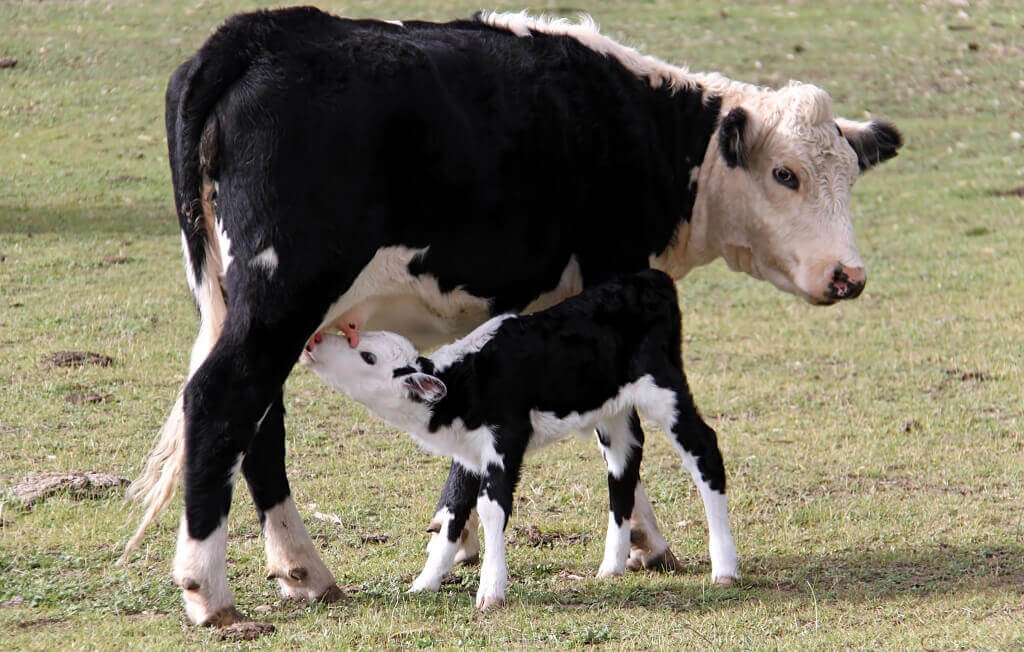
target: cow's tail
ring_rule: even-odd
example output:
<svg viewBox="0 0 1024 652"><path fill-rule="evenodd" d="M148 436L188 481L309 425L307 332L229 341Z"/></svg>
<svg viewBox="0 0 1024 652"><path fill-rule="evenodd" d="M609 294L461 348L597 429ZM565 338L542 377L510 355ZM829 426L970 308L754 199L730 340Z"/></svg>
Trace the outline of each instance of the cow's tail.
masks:
<svg viewBox="0 0 1024 652"><path fill-rule="evenodd" d="M214 111L215 104L245 72L248 60L244 52L216 46L225 42L224 33L233 25L230 20L199 52L172 75L166 94L166 117L169 153L176 204L184 249L186 274L200 316L200 328L190 356L189 379L205 360L220 336L226 314L225 294L222 286L223 268L215 224L219 127ZM183 385L140 475L126 492L129 499L141 502L144 512L118 563L122 563L138 547L147 529L174 496L184 469L185 451L185 421L183 407Z"/></svg>

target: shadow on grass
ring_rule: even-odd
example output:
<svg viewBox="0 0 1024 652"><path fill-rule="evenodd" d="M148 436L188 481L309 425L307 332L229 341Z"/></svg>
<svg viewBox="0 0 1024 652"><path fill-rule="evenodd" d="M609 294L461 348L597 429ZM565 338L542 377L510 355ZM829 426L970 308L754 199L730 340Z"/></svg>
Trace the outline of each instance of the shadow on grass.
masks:
<svg viewBox="0 0 1024 652"><path fill-rule="evenodd" d="M524 604L548 604L562 610L575 610L593 607L627 606L684 611L699 609L715 610L735 607L751 599L769 601L814 599L829 602L876 602L890 598L951 594L1024 593L1024 543L1008 543L1004 545L971 547L950 545L919 549L844 551L822 556L783 556L747 559L741 561L742 581L738 586L723 588L710 586L709 564L683 561L686 569L674 577L689 576L698 580L683 587L672 581L673 575L646 574L634 582L599 581L573 582L553 590L531 587L519 577L510 579L510 596ZM441 590L455 593L475 589L475 571L466 570L466 585L446 587Z"/></svg>
<svg viewBox="0 0 1024 652"><path fill-rule="evenodd" d="M146 236L174 235L177 231L177 223L169 199L167 203L140 203L129 205L36 206L17 206L0 204L0 234L13 234L30 235L50 233L79 235L115 233L129 233Z"/></svg>

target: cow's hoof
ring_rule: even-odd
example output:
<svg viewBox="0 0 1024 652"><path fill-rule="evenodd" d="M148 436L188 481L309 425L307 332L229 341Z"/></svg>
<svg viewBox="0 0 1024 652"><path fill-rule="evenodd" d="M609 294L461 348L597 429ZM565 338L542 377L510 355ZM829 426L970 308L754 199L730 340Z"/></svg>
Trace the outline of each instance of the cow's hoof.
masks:
<svg viewBox="0 0 1024 652"><path fill-rule="evenodd" d="M615 578L623 576L624 572L621 570L613 568L608 568L600 567L597 573L597 578L602 579Z"/></svg>
<svg viewBox="0 0 1024 652"><path fill-rule="evenodd" d="M664 551L659 554L648 557L642 561L644 569L654 572L679 572L682 568L680 563L668 547Z"/></svg>
<svg viewBox="0 0 1024 652"><path fill-rule="evenodd" d="M476 604L476 608L481 611L487 611L491 609L503 606L505 602L504 597L498 596L478 596Z"/></svg>
<svg viewBox="0 0 1024 652"><path fill-rule="evenodd" d="M738 581L737 577L729 576L722 576L714 579L713 581L716 586L727 587L735 585Z"/></svg>
<svg viewBox="0 0 1024 652"><path fill-rule="evenodd" d="M220 609L201 622L200 625L205 626L220 628L228 627L245 621L245 618L237 610L234 606L231 606Z"/></svg>

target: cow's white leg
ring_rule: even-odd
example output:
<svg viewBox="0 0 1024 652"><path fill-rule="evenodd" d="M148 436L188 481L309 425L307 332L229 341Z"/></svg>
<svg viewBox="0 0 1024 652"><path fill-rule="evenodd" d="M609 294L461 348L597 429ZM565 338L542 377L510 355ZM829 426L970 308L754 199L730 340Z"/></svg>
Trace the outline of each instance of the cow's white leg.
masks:
<svg viewBox="0 0 1024 652"><path fill-rule="evenodd" d="M476 607L483 610L504 604L507 582L507 570L505 550L504 529L508 515L502 505L482 492L477 502L477 509L484 531L484 552L476 601Z"/></svg>
<svg viewBox="0 0 1024 652"><path fill-rule="evenodd" d="M631 570L674 571L679 569L679 563L670 549L669 543L660 530L650 502L643 485L642 481L638 481L635 493L634 506L630 521L631 550L626 566Z"/></svg>
<svg viewBox="0 0 1024 652"><path fill-rule="evenodd" d="M284 597L297 600L313 600L332 601L342 596L331 573L323 562L296 508L293 498L289 495L279 504L264 511L263 532L268 570L268 579L276 579Z"/></svg>
<svg viewBox="0 0 1024 652"><path fill-rule="evenodd" d="M634 505L635 490L638 482L644 436L636 412L631 409L600 423L596 430L596 436L608 469L609 509L609 518L603 559L598 571L598 577L617 577L624 573L630 549L630 520Z"/></svg>
<svg viewBox="0 0 1024 652"><path fill-rule="evenodd" d="M200 625L224 626L242 620L235 607L234 598L227 581L225 563L227 522L225 517L217 528L203 540L193 539L189 534L184 512L180 521L176 552L173 564L173 578L182 591L185 611L190 621Z"/></svg>
<svg viewBox="0 0 1024 652"><path fill-rule="evenodd" d="M438 522L438 530L432 537L428 546L428 559L423 569L412 585L408 592L412 593L426 590L437 591L440 587L444 575L450 571L453 565L458 547L458 542L462 537L462 533L456 533L452 538L453 514L446 508L442 508L435 516L433 522Z"/></svg>

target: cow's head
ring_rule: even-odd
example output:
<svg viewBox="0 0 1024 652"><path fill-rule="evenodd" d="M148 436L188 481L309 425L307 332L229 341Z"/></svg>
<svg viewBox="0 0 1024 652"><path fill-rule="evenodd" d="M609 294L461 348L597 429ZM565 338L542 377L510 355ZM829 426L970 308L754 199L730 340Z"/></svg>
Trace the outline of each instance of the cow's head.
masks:
<svg viewBox="0 0 1024 652"><path fill-rule="evenodd" d="M858 297L866 281L866 270L856 245L849 205L852 186L860 173L896 155L903 141L897 128L885 121L858 122L834 118L829 94L815 86L793 83L781 90L741 93L728 99L710 148L701 171L699 192L707 217L704 247L725 258L731 268L768 281L817 305Z"/></svg>
<svg viewBox="0 0 1024 652"><path fill-rule="evenodd" d="M331 334L317 335L300 357L300 362L309 367L328 385L364 405L372 412L397 426L412 428L428 415L421 409L445 397L446 389L444 383L430 373L432 366L428 359L420 357L415 347L405 338L394 333L382 331L369 331L360 334L358 345L353 349L345 337Z"/></svg>

